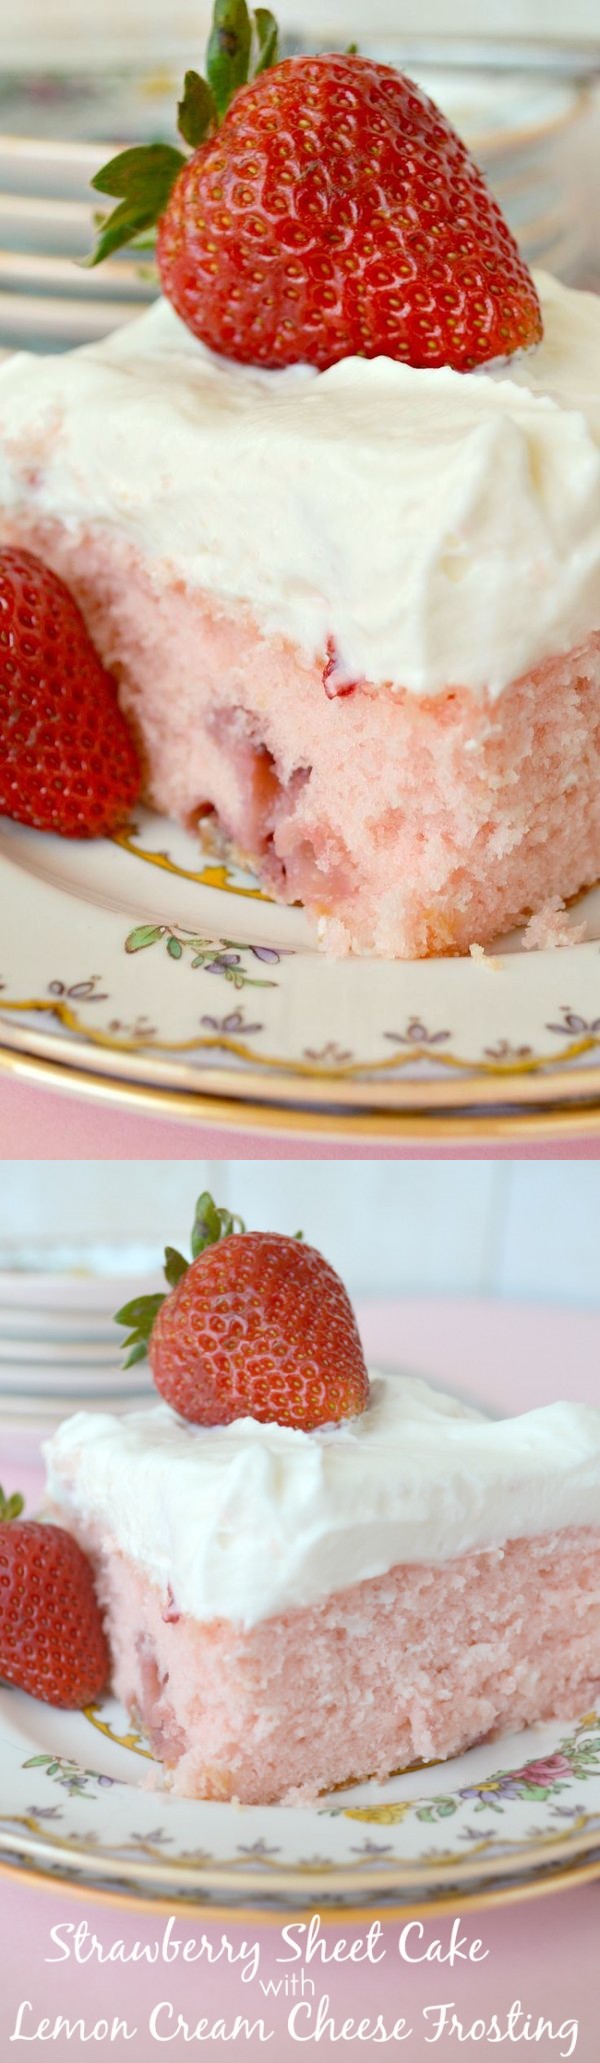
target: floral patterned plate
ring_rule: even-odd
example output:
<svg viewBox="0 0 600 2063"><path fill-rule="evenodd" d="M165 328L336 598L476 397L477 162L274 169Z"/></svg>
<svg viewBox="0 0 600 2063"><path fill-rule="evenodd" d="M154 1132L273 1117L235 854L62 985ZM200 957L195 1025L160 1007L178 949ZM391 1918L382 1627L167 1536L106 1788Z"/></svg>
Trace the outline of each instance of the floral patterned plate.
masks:
<svg viewBox="0 0 600 2063"><path fill-rule="evenodd" d="M16 1865L137 1895L268 1906L398 1901L428 1903L455 1892L466 1898L506 1886L564 1878L573 1867L600 1859L600 1714L591 1713L486 1743L451 1763L419 1768L382 1784L372 1781L320 1798L312 1808L248 1807L176 1799L147 1785L154 1766L144 1743L115 1703L108 1700L79 1714L60 1713L8 1688L0 1689L0 1853Z"/></svg>
<svg viewBox="0 0 600 2063"><path fill-rule="evenodd" d="M586 924L587 942L552 951L524 951L515 933L491 955L413 963L329 959L317 950L314 931L301 908L283 909L263 898L253 878L231 870L180 829L147 812L118 840L80 844L50 838L0 820L0 1056L56 1063L58 1076L75 1069L80 1083L110 1082L123 1095L169 1096L174 1110L183 1091L199 1099L220 1097L278 1110L313 1112L323 1129L334 1112L487 1111L600 1096L600 889L580 899L574 917Z"/></svg>

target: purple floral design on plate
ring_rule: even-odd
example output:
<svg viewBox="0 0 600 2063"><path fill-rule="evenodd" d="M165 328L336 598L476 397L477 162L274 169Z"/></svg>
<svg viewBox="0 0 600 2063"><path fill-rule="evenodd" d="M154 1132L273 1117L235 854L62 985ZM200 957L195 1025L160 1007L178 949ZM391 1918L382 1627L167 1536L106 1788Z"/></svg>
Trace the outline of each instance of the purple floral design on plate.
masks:
<svg viewBox="0 0 600 2063"><path fill-rule="evenodd" d="M283 954L273 947L255 946L229 940L211 940L166 924L142 924L135 927L128 935L125 941L126 954L135 954L162 943L171 961L182 961L186 955L191 955L191 966L193 970L201 969L206 974L219 976L229 982L238 990L248 986L264 988L277 986L275 980L254 975L247 970L247 957L270 967L276 966Z"/></svg>
<svg viewBox="0 0 600 2063"><path fill-rule="evenodd" d="M563 1023L548 1023L545 1028L552 1033L564 1037L566 1032L572 1036L590 1038L596 1041L600 1041L600 1017L593 1020L587 1020L567 1006L559 1006L563 1011Z"/></svg>
<svg viewBox="0 0 600 2063"><path fill-rule="evenodd" d="M352 1062L354 1057L351 1050L344 1049L333 1041L329 1041L319 1049L305 1048L302 1057L312 1063L327 1068L334 1068L343 1067Z"/></svg>
<svg viewBox="0 0 600 2063"><path fill-rule="evenodd" d="M108 995L100 991L97 985L102 978L95 975L87 979L68 986L59 979L51 981L48 985L48 994L53 997L64 1002L103 1002L108 1000Z"/></svg>
<svg viewBox="0 0 600 2063"><path fill-rule="evenodd" d="M453 1795L435 1797L418 1808L416 1817L420 1820L431 1822L454 1814L462 1801L475 1800L475 1811L491 1810L501 1814L507 1801L516 1800L545 1802L558 1796L575 1781L585 1781L589 1775L597 1774L600 1758L600 1732L590 1732L588 1727L600 1727L600 1721L595 1716L583 1722L572 1737L563 1740L559 1751L533 1760L515 1770L501 1771L481 1782L463 1787Z"/></svg>
<svg viewBox="0 0 600 2063"><path fill-rule="evenodd" d="M101 1790L111 1788L119 1784L121 1780L96 1771L83 1769L76 1763L65 1758L46 1754L39 1754L28 1759L21 1766L26 1769L35 1768L43 1769L47 1777L65 1789L70 1796L83 1795L93 1798L94 1794L90 1789L90 1785L97 1785ZM45 1816L49 1816L48 1809Z"/></svg>
<svg viewBox="0 0 600 2063"><path fill-rule="evenodd" d="M261 1023L250 1024L245 1021L243 1012L238 1010L231 1012L220 1019L209 1015L204 1015L200 1020L200 1024L218 1035L226 1037L233 1037L242 1035L246 1038L256 1035L263 1031L264 1027Z"/></svg>
<svg viewBox="0 0 600 2063"><path fill-rule="evenodd" d="M419 1019L413 1016L408 1022L406 1029L403 1033L392 1031L385 1032L384 1037L391 1042L407 1046L438 1045L447 1041L451 1036L450 1031L446 1030L429 1031Z"/></svg>
<svg viewBox="0 0 600 2063"><path fill-rule="evenodd" d="M531 1057L533 1049L528 1045L513 1046L507 1038L499 1038L494 1046L488 1046L483 1048L484 1056L498 1063L506 1064Z"/></svg>

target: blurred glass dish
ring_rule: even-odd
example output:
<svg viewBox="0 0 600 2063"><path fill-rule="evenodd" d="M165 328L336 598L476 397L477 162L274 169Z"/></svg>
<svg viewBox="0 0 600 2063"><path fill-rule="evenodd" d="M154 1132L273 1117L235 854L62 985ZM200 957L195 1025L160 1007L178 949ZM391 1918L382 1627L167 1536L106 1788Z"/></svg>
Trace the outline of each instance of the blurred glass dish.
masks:
<svg viewBox="0 0 600 2063"><path fill-rule="evenodd" d="M160 1268L161 1251L158 1246L139 1241L112 1243L103 1239L86 1246L64 1241L59 1244L46 1244L36 1240L29 1243L0 1243L0 1307L11 1302L15 1276L20 1292L19 1301L23 1300L22 1275L30 1276L26 1291L27 1301L50 1302L64 1301L65 1305L93 1305L105 1310L112 1294L111 1277L146 1276L148 1271Z"/></svg>
<svg viewBox="0 0 600 2063"><path fill-rule="evenodd" d="M73 263L90 249L93 213L100 203L88 185L95 168L121 144L175 136L175 107L182 74L179 57L145 72L130 66L0 72L0 344L48 351L91 341L135 315L158 291L151 256L119 255L97 270L88 271ZM597 160L600 96L594 89L592 60L570 53L559 64L556 51L525 65L517 46L455 45L390 38L361 40L362 53L403 67L438 101L473 150L530 263L554 272L576 285L600 285L600 262L592 167Z"/></svg>
<svg viewBox="0 0 600 2063"><path fill-rule="evenodd" d="M35 1244L0 1248L0 1433L26 1429L35 1440L75 1409L123 1411L147 1400L154 1393L148 1361L124 1369L122 1348L125 1332L115 1324L114 1314L129 1297L157 1290L162 1286L158 1250L142 1244L98 1242L85 1247L66 1245Z"/></svg>

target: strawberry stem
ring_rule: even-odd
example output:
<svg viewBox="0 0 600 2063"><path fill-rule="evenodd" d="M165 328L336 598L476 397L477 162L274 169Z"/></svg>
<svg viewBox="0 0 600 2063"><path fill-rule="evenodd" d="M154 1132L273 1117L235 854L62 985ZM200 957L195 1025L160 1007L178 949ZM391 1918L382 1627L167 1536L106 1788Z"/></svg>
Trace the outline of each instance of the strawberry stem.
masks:
<svg viewBox="0 0 600 2063"><path fill-rule="evenodd" d="M209 1193L204 1191L197 1203L191 1238L192 1254L194 1259L209 1245L213 1244L237 1231L243 1232L245 1228L243 1221L226 1210L216 1207Z"/></svg>
<svg viewBox="0 0 600 2063"><path fill-rule="evenodd" d="M246 0L215 0L212 26L206 53L206 68L208 81L222 121L235 91L248 80L252 30Z"/></svg>
<svg viewBox="0 0 600 2063"><path fill-rule="evenodd" d="M166 1299L163 1293L133 1298L115 1314L115 1322L131 1329L122 1345L128 1351L124 1366L129 1367L146 1356L151 1335L158 1312ZM197 1200L191 1237L192 1259L196 1260L207 1247L235 1234L244 1233L245 1227L243 1220L226 1209L216 1206L209 1192L203 1192ZM174 1289L191 1263L177 1250L167 1245L165 1249L164 1273L169 1289Z"/></svg>
<svg viewBox="0 0 600 2063"><path fill-rule="evenodd" d="M13 1519L18 1518L24 1509L24 1499L20 1493L14 1493L7 1499L0 1485L0 1523L5 1523Z"/></svg>

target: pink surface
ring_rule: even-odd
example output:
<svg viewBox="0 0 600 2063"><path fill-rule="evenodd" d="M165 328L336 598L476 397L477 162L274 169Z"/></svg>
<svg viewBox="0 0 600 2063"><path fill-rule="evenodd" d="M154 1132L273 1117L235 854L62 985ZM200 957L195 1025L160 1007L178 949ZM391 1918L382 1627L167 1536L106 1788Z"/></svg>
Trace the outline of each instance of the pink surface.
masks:
<svg viewBox="0 0 600 2063"><path fill-rule="evenodd" d="M305 1976L315 1982L315 1997L305 1997L315 2011L324 1992L339 2030L348 2016L370 2019L372 2031L380 2013L388 2029L404 2016L413 2038L384 2047L367 2039L299 2041L287 2030L294 1997L265 1997L258 1987L303 1971L303 1962L279 1963L291 1950L280 1938L279 1924L255 1926L251 1916L242 1924L177 1913L173 1936L198 1945L205 1931L217 1947L225 1932L238 1958L243 1944L260 1943L259 1979L242 1983L239 1964L174 1963L101 1964L95 1957L80 1967L72 1957L47 1964L45 1957L58 1955L49 1928L86 1922L105 1950L122 1940L129 1955L134 1944L162 1942L168 1914L129 1913L63 1895L57 1886L40 1892L14 1882L2 1886L3 1994L0 2004L1 2056L49 2056L61 2063L84 2054L147 2063L163 2054L177 2058L213 2054L246 2059L246 2063L292 2063L304 2056L400 2056L407 2063L427 2063L428 2058L498 2057L497 2045L481 2039L427 2041L433 2020L423 2012L450 2000L465 2029L482 2017L488 2027L495 2013L503 2029L517 2000L536 2026L539 2017L552 2022L555 2032L568 2021L580 2022L575 2051L568 2037L513 2047L506 2038L502 2056L538 2058L540 2063L574 2053L577 2063L598 2063L597 1960L600 1889L595 1885L519 1907L463 1914L459 1942L481 1943L486 1959L409 1966L398 1953L402 1921L387 1922L374 1949L379 1961L312 1963ZM170 2001L192 2031L203 2015L212 2027L221 2015L230 2026L238 2012L252 2023L262 2015L273 2036L265 2043L257 2037L202 2042L177 2038L162 2045L148 2035L149 2014L159 2001ZM21 2028L31 2034L43 2016L85 2017L88 2033L98 2019L119 2015L135 2033L129 2041L59 2039L8 2048L20 2002L32 2002ZM426 1922L424 1937L410 1936L407 1948L421 1953L439 1940L447 1956L453 1915ZM322 1925L329 1954L340 1940L365 1939L369 1922L338 1921ZM306 2019L300 2016L298 2032L306 2034ZM73 1936L58 1936L71 1945Z"/></svg>
<svg viewBox="0 0 600 2063"><path fill-rule="evenodd" d="M0 1149L3 1159L196 1159L204 1157L219 1159L423 1159L568 1160L600 1158L600 1137L562 1136L556 1139L543 1138L544 1115L540 1110L541 1137L503 1142L490 1137L480 1145L451 1141L444 1145L443 1121L440 1117L440 1140L427 1144L408 1140L406 1144L333 1140L322 1134L314 1137L282 1132L279 1137L193 1122L137 1113L66 1092L60 1093L13 1078L0 1077Z"/></svg>
<svg viewBox="0 0 600 2063"><path fill-rule="evenodd" d="M169 2056L215 2053L287 2063L302 2055L399 2054L409 2063L427 2063L427 2058L497 2054L496 2041L476 2036L459 2045L456 2036L427 2041L435 2022L423 2019L423 2010L452 2000L464 2029L495 2014L503 2031L516 2000L533 2021L580 2022L575 2049L570 2037L516 2043L517 2054L548 2060L574 2053L578 2063L598 2063L597 1956L600 1884L515 1907L464 1914L462 1932L470 1943L479 1938L488 1955L476 1962L406 1964L397 1951L401 1922L386 1922L377 1951L385 1960L310 1965L318 1996L326 1991L338 2029L347 2016L371 2018L371 2037L299 2042L287 2029L294 1997L264 1997L256 1982L242 1984L239 1964L148 1963L45 1962L55 1952L49 1928L85 1920L106 1949L121 1939L127 1948L161 1939L167 1916L131 1912L62 1892L58 1884L39 1890L0 1875L0 1919L3 1979L0 1995L0 2056L49 2054L64 2063L75 2055L127 2056L131 2063L151 2063L163 2047L148 2034L149 2013L159 2000L170 2000L193 2030L203 2014L211 2024L224 2015L230 2027L237 2012L254 2022L261 2014L273 2035L267 2043L242 2034L226 2046L217 2035L203 2044L179 2036L164 2045ZM502 1409L518 1411L565 1395L600 1404L600 1312L444 1300L373 1303L359 1313L368 1353L383 1362L404 1361ZM206 1932L217 1945L224 1930L236 1950L243 1942L260 1944L260 1977L264 1983L303 1969L303 1963L280 1966L276 1959L287 1952L276 1923L228 1925L204 1915L177 1915L175 1934L183 1940ZM33 2040L25 2051L9 2045L22 1999L30 1999L34 2010L21 2029L31 2034L43 2016L85 2017L88 2030L99 2018L120 2015L136 2033L130 2041L91 2040L84 2050L79 2039ZM3 1441L1 1457L6 1489L20 1483L34 1495L40 1472L34 1455ZM389 2028L403 2015L413 2031L409 2039L384 2046L372 2038L378 2013ZM328 1946L366 1934L368 1926L347 1920L324 1926ZM448 1950L452 1916L426 1923L424 1940L409 1947L432 1948L437 1937ZM506 2036L502 2054L515 2055L514 2043Z"/></svg>

